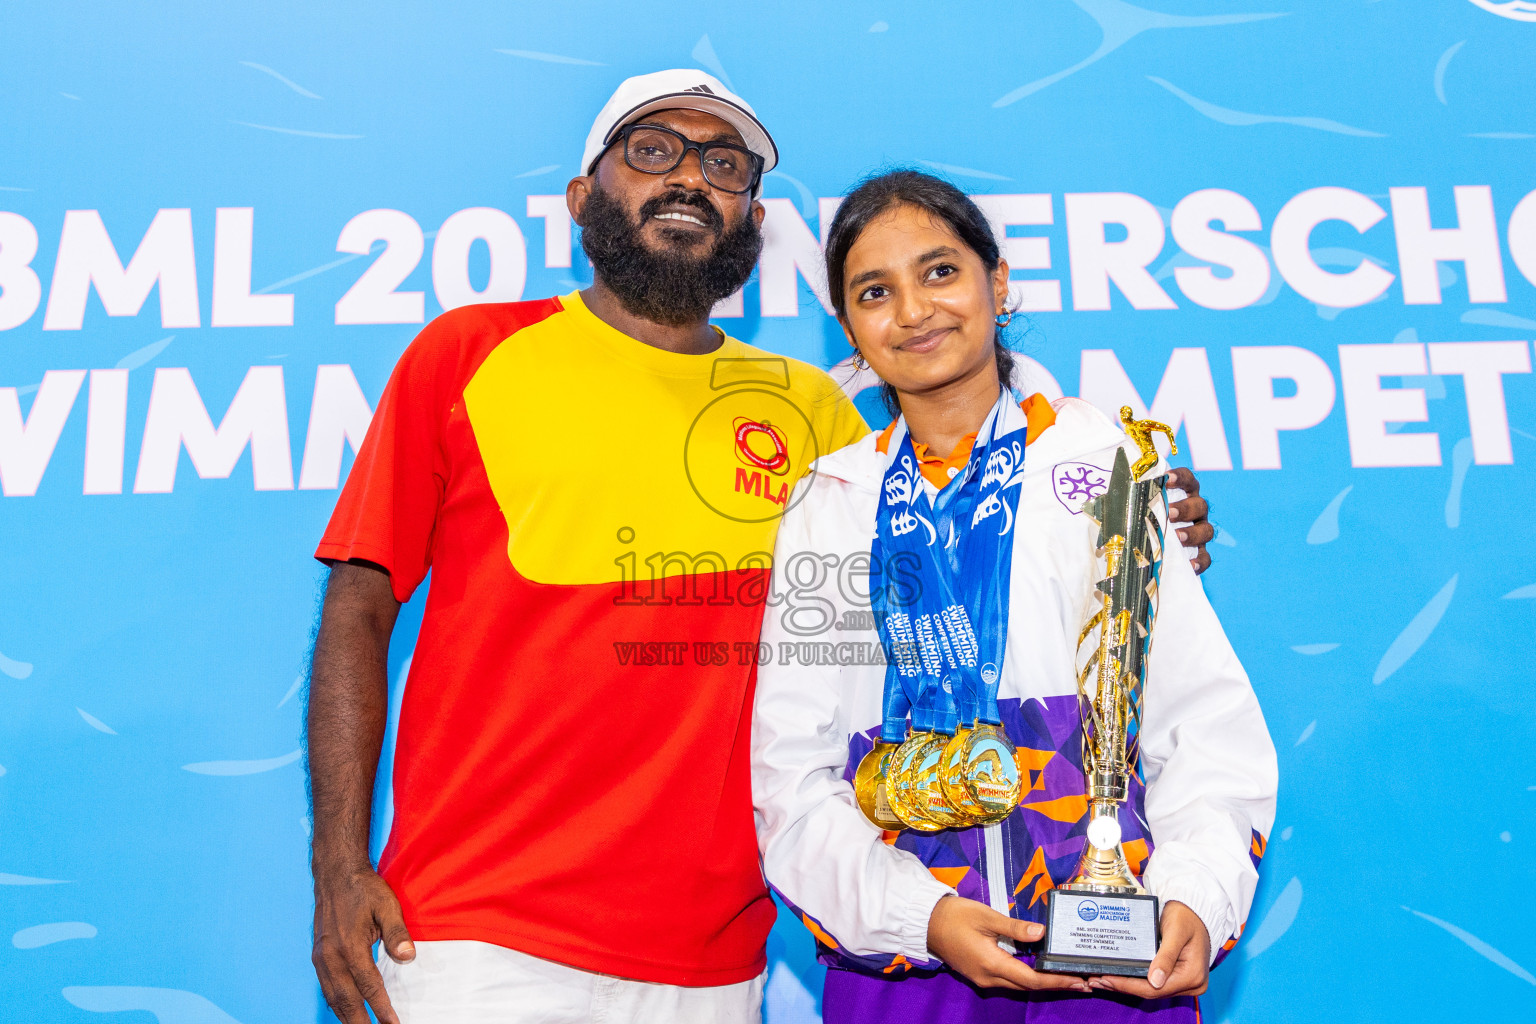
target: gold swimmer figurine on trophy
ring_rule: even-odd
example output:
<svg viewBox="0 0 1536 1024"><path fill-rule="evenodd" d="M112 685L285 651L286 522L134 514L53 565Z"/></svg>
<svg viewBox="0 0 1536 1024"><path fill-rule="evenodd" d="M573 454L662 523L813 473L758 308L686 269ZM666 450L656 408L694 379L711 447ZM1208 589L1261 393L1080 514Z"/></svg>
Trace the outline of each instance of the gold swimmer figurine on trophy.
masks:
<svg viewBox="0 0 1536 1024"><path fill-rule="evenodd" d="M1159 432L1167 436L1171 449L1170 454L1178 454L1174 430L1165 423L1151 420L1134 420L1131 406L1122 406L1118 415L1126 433L1134 440L1140 450L1140 456L1130 469L1132 479L1137 480L1157 463L1160 457L1151 436Z"/></svg>

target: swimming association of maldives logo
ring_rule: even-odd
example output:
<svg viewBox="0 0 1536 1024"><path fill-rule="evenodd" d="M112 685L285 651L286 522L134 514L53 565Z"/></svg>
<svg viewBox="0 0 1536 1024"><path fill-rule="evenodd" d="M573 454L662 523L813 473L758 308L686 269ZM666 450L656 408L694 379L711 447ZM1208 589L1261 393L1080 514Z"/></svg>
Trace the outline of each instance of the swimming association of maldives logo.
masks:
<svg viewBox="0 0 1536 1024"><path fill-rule="evenodd" d="M1470 0L1477 6L1487 11L1512 20L1536 23L1536 0Z"/></svg>
<svg viewBox="0 0 1536 1024"><path fill-rule="evenodd" d="M1099 915L1099 909L1096 903L1091 900L1084 900L1077 906L1077 915L1085 922L1091 922L1097 919Z"/></svg>
<svg viewBox="0 0 1536 1024"><path fill-rule="evenodd" d="M749 468L738 467L735 472L734 488L736 492L761 497L778 506L783 507L788 500L790 490L789 481L774 479L786 475L790 466L788 439L783 430L770 423L737 416L733 423L733 440L737 459Z"/></svg>
<svg viewBox="0 0 1536 1024"><path fill-rule="evenodd" d="M1082 513L1085 502L1101 495L1108 487L1108 474L1101 468L1088 463L1070 462L1056 465L1052 471L1053 491L1063 506L1074 515Z"/></svg>

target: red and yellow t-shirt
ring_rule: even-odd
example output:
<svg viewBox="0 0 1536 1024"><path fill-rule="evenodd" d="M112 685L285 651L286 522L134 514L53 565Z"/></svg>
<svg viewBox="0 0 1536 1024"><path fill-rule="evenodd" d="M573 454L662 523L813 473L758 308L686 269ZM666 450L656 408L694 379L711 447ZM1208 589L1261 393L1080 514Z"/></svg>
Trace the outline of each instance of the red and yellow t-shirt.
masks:
<svg viewBox="0 0 1536 1024"><path fill-rule="evenodd" d="M749 764L752 669L776 525L808 463L868 432L857 412L825 373L727 338L709 355L683 355L646 346L603 323L573 294L560 299L458 308L438 318L407 348L392 376L317 553L322 560L362 559L385 567L401 602L432 572L432 584L403 699L394 768L394 821L379 868L400 899L413 938L483 940L593 971L678 985L727 985L759 974L774 909L761 877L752 819Z"/></svg>

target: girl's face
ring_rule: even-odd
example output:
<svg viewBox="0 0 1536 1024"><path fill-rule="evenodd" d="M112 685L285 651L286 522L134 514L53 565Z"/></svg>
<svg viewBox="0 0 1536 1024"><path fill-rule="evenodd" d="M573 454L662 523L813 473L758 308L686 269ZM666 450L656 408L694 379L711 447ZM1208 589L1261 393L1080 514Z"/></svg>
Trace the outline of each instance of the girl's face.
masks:
<svg viewBox="0 0 1536 1024"><path fill-rule="evenodd" d="M990 273L980 258L942 219L916 206L894 205L869 223L851 247L844 268L845 315L841 322L848 339L878 376L904 394L931 392L980 374L996 375L994 350L995 318L1005 308L1009 268L1004 260Z"/></svg>

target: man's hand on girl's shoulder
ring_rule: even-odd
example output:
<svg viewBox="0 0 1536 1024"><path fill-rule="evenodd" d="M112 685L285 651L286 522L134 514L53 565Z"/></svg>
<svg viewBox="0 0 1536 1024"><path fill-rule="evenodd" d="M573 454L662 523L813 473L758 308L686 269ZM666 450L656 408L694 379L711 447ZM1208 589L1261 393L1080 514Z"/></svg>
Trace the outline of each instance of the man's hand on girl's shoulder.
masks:
<svg viewBox="0 0 1536 1024"><path fill-rule="evenodd" d="M1205 572L1212 562L1206 546L1214 539L1215 530L1208 518L1209 509L1208 502L1201 496L1199 480L1189 468L1179 467L1170 471L1167 478L1167 486L1185 491L1185 498L1169 502L1169 520L1180 542L1186 548L1197 549L1198 554L1190 560L1197 574Z"/></svg>

